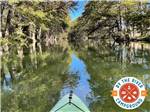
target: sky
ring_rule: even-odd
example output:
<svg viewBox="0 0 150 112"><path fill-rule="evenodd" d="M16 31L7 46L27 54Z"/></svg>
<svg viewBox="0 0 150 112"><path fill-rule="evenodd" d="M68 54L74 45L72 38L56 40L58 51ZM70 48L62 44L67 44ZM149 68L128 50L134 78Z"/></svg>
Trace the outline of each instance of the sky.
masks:
<svg viewBox="0 0 150 112"><path fill-rule="evenodd" d="M75 0L78 1L77 8L77 10L69 11L70 12L70 16L72 21L76 20L77 18L81 16L84 11L84 8L86 4L88 1L89 0Z"/></svg>

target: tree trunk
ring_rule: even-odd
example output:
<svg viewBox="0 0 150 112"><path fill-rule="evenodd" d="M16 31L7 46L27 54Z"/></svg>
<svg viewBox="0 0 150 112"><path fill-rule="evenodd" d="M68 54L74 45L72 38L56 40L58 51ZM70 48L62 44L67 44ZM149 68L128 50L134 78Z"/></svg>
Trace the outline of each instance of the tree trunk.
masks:
<svg viewBox="0 0 150 112"><path fill-rule="evenodd" d="M40 54L42 54L42 50L41 43L42 43L41 36L41 27L39 28L37 34L38 32L37 37L38 42L37 40L37 46Z"/></svg>
<svg viewBox="0 0 150 112"><path fill-rule="evenodd" d="M122 17L121 10L121 6L119 4L119 27L120 25L119 30L122 31Z"/></svg>
<svg viewBox="0 0 150 112"><path fill-rule="evenodd" d="M5 7L2 5L4 5L3 2L0 2L0 12L1 10L0 15L0 26L1 24L0 31L0 37L2 37L2 30L3 18L3 12Z"/></svg>
<svg viewBox="0 0 150 112"><path fill-rule="evenodd" d="M19 59L19 63L22 70L23 67L23 56L24 58L23 51L23 47L22 46L18 46L18 48L17 49L19 50L17 50Z"/></svg>
<svg viewBox="0 0 150 112"><path fill-rule="evenodd" d="M32 43L30 45L30 50L31 60L34 66L36 67L37 66L36 53L36 41L35 32L36 34L35 29L35 24L34 23L30 23L30 29L29 27L30 31L30 35L29 36L31 37L29 37L32 41Z"/></svg>
<svg viewBox="0 0 150 112"><path fill-rule="evenodd" d="M14 6L12 5L8 11L6 23L3 33L3 37L6 37L4 36L9 35L9 30L11 23L11 19L13 16L14 11L13 10Z"/></svg>

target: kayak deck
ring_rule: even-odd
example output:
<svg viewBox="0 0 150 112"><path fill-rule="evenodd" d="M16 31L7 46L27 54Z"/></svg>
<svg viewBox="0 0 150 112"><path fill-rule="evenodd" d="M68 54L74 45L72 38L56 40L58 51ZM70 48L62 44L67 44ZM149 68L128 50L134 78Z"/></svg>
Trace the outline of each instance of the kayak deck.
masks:
<svg viewBox="0 0 150 112"><path fill-rule="evenodd" d="M86 105L81 101L81 99L74 94L72 94L71 102L69 99L70 98L70 94L68 94L66 95L59 101L58 102L52 109L50 112L90 112Z"/></svg>

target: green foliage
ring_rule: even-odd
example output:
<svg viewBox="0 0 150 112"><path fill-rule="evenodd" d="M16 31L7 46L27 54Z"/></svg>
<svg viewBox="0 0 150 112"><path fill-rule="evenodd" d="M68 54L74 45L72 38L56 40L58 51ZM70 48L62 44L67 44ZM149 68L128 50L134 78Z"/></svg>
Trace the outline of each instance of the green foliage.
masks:
<svg viewBox="0 0 150 112"><path fill-rule="evenodd" d="M114 1L108 1L102 0L104 1L89 1L88 3L85 7L85 11L84 11L82 16L77 20L77 24L73 27L70 33L69 39L71 40L75 39L76 40L85 40L84 36L85 37L87 37L91 39L100 38L107 38L115 40L119 38L122 38L126 40L128 38L137 38L146 37L150 32L149 27L150 29L150 20L149 22L150 14L149 16L150 9L146 6L148 5L147 2L134 1L130 0L125 0L120 2Z"/></svg>
<svg viewBox="0 0 150 112"><path fill-rule="evenodd" d="M92 91L97 100L93 101L90 105L90 108L92 112L109 112L114 111L118 112L118 111L122 112L126 112L126 110L124 110L117 106L113 100L111 96L111 91L116 82L121 78L127 76L135 77L143 81L143 83L148 84L149 84L150 80L148 79L144 79L145 75L150 75L150 70L143 67L145 65L147 65L147 67L150 67L150 57L149 59L150 52L149 50L150 44L143 44L143 51L140 47L143 43L130 43L135 45L132 47L123 45L117 46L116 45L113 49L109 49L111 48L105 44L100 44L98 48L97 48L95 43L93 47L92 48L94 49L88 48L84 48L84 50L80 49L77 50L78 53L80 57L80 59L82 59L86 65L88 72L89 73L91 78L89 81ZM131 112L140 112L141 110L145 111L149 111L150 107L149 108L150 102L150 97L148 96L140 107L134 110L131 110ZM141 59L146 61L141 62ZM145 48L148 45L148 49ZM148 91L150 91L149 87L148 89L147 87ZM125 51L127 53L122 53Z"/></svg>
<svg viewBox="0 0 150 112"><path fill-rule="evenodd" d="M26 112L24 111L33 112L39 112L44 111L48 112L52 107L55 103L59 97L60 88L61 89L65 79L63 74L66 72L66 68L68 65L66 62L68 55L59 52L55 50L55 52L50 51L46 53L43 53L43 55L39 55L36 57L38 61L38 67L36 70L30 61L28 56L25 57L24 63L25 65L21 73L15 74L16 81L13 81L13 91L11 92L3 91L1 94L2 101L2 106L1 110L3 111L12 112ZM56 69L57 66L57 71Z"/></svg>
<svg viewBox="0 0 150 112"><path fill-rule="evenodd" d="M39 44L43 44L46 40L45 35L48 35L49 38L52 34L54 36L59 35L59 34L64 32L69 26L69 13L68 9L71 8L75 7L76 4L74 2L68 1L69 2L61 1L48 1L46 2L42 0L34 1L23 1L10 0L6 1L2 1L1 5L2 7L2 14L1 18L2 30L3 37L8 38L6 37L11 37L9 38L11 41L23 39L26 40L21 42L28 42L23 44L25 44L31 45L30 44L32 43L28 40L24 38L33 38L29 36L31 36L31 33L35 33L35 36L39 35L41 37L37 37L39 38L41 43ZM41 28L41 32L38 32L38 29Z"/></svg>
<svg viewBox="0 0 150 112"><path fill-rule="evenodd" d="M51 45L57 43L53 41L58 41L55 39L58 35L61 39L62 38L64 37L59 35L64 35L63 33L68 29L70 25L69 21L70 21L68 8L74 8L76 4L74 2L68 1L45 1L41 0L25 1L11 0L7 0L9 1L1 1L1 23L2 27L1 34L2 32L2 37L0 40L2 47L3 54L2 54L4 58L2 59L8 59L7 62L12 62L12 60L16 60L19 61L18 59L19 57L21 62L23 60L24 54L33 56L34 55L29 53L34 53L39 51L41 52L46 49L50 48Z"/></svg>

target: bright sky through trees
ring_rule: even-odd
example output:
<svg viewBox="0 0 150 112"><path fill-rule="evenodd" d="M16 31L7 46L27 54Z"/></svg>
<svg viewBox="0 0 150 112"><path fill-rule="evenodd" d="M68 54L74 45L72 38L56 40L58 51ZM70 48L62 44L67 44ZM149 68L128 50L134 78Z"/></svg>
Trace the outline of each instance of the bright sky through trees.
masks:
<svg viewBox="0 0 150 112"><path fill-rule="evenodd" d="M70 16L72 21L73 21L79 17L81 16L84 11L84 8L86 4L88 1L89 0L80 0L78 1L77 10L70 11ZM76 1L77 1L78 0L76 0Z"/></svg>

